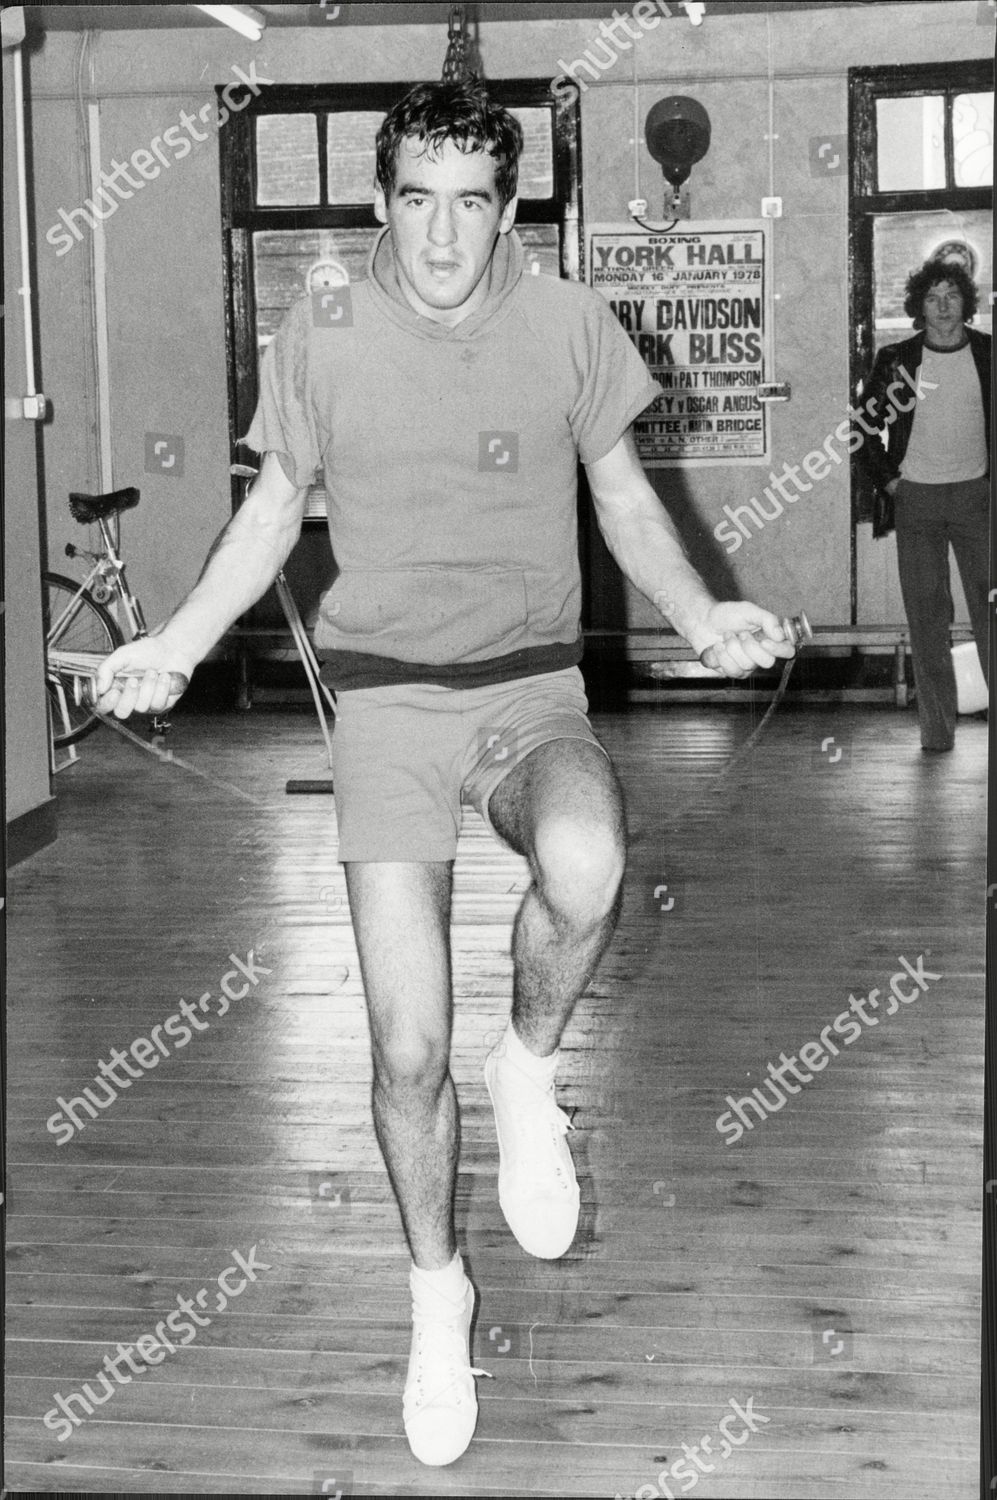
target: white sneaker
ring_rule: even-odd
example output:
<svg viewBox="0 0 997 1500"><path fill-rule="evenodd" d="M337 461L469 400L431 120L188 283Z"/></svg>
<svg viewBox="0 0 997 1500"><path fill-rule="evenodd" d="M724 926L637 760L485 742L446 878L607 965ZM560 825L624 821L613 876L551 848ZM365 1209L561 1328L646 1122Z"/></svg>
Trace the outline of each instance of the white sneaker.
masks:
<svg viewBox="0 0 997 1500"><path fill-rule="evenodd" d="M529 1077L509 1058L505 1043L500 1041L485 1060L485 1079L494 1110L500 1157L498 1180L500 1205L508 1224L523 1249L538 1258L555 1259L565 1254L576 1235L580 1198L573 1162L565 1137L572 1124L555 1102L553 1078L546 1088Z"/></svg>
<svg viewBox="0 0 997 1500"><path fill-rule="evenodd" d="M478 1412L474 1376L489 1373L470 1366L469 1337L476 1292L468 1279L464 1298L458 1304L440 1295L422 1294L418 1312L413 1302L413 1335L403 1402L403 1420L410 1448L418 1461L430 1466L442 1466L455 1462L466 1450L474 1433Z"/></svg>

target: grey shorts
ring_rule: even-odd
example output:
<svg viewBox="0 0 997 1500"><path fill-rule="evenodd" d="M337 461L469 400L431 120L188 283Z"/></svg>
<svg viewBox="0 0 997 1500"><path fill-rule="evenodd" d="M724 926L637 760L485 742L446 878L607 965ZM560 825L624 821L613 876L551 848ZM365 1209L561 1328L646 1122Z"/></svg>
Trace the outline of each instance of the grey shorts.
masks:
<svg viewBox="0 0 997 1500"><path fill-rule="evenodd" d="M562 738L587 740L605 754L588 721L588 705L579 668L573 667L493 685L462 690L424 684L353 689L339 693L332 743L333 775L341 862L445 862L455 858L463 800L473 805L499 838L488 817L488 799L505 776L539 745Z"/></svg>

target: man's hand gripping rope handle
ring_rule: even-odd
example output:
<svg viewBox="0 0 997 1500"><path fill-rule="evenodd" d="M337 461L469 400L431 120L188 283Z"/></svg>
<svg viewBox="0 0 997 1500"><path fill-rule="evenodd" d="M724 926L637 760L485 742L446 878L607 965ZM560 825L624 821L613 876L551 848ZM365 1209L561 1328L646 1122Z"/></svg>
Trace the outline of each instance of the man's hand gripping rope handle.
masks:
<svg viewBox="0 0 997 1500"><path fill-rule="evenodd" d="M792 642L795 647L813 639L813 632L806 614L801 611L797 616L784 618L781 622L784 637ZM712 645L699 654L703 665L715 671L719 671L718 660L718 646ZM750 632L760 642L766 638L763 630L757 629ZM792 666L793 658L788 658L784 672Z"/></svg>
<svg viewBox="0 0 997 1500"><path fill-rule="evenodd" d="M780 681L772 700L757 727L718 775L713 785L718 785L740 764L756 745L772 715L784 696L796 658L795 655L784 662ZM805 613L801 611L797 616L782 619L781 623L784 634L798 648L813 640L813 630ZM716 647L712 646L701 652L700 659L704 665L716 670ZM755 630L754 635L760 639L762 632Z"/></svg>

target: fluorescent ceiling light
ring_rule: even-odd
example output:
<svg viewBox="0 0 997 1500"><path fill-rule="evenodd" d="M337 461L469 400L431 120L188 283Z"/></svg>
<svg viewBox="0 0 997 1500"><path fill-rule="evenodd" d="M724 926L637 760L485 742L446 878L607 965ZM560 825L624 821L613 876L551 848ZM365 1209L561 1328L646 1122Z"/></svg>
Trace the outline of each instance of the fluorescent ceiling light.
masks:
<svg viewBox="0 0 997 1500"><path fill-rule="evenodd" d="M24 41L25 33L24 11L23 7L6 7L0 14L0 27L2 27L2 46L4 50L20 45Z"/></svg>
<svg viewBox="0 0 997 1500"><path fill-rule="evenodd" d="M196 7L216 20L227 25L252 41L260 41L266 22L265 17L251 6L239 5L216 5L204 4Z"/></svg>

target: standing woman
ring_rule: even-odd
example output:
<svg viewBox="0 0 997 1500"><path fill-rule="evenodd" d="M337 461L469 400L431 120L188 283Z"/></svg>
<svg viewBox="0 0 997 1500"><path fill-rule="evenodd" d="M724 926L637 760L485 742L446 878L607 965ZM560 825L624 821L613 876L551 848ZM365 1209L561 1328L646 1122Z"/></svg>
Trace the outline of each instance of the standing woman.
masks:
<svg viewBox="0 0 997 1500"><path fill-rule="evenodd" d="M991 382L989 336L968 326L978 307L977 287L959 262L934 258L908 276L904 309L918 331L911 339L881 348L861 398L869 422L861 425L876 434L858 449L859 461L876 488L878 515L873 534L885 536L895 523L900 581L909 627L923 751L942 752L953 749L958 699L949 637L953 608L949 579L949 544L956 555L983 673L988 674L988 521Z"/></svg>

